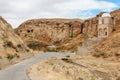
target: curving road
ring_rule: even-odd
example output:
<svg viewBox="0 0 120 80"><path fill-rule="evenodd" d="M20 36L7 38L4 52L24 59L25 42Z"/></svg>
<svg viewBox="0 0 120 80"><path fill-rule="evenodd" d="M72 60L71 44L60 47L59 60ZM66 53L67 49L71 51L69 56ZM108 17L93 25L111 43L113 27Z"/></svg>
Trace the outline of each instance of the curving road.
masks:
<svg viewBox="0 0 120 80"><path fill-rule="evenodd" d="M0 71L0 80L29 80L29 79L26 73L26 69L31 65L45 59L53 57L65 57L66 55L66 54L51 52L46 52L48 53L41 54L37 54L35 57L28 60L26 60L17 64L11 66L7 68ZM71 55L70 53L69 55Z"/></svg>

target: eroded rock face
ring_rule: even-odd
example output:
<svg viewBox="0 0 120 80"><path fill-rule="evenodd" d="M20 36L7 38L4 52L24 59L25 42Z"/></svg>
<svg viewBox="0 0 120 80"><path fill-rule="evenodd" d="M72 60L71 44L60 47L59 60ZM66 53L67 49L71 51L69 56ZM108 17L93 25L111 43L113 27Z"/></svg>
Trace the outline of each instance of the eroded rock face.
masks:
<svg viewBox="0 0 120 80"><path fill-rule="evenodd" d="M62 43L66 42L72 38L76 37L77 36L82 32L81 29L82 20L63 19L32 19L34 20L29 20L20 25L16 30L15 30L18 35L27 43L30 41L34 41L43 42L47 44L48 43L50 45L54 44L54 45L58 43Z"/></svg>
<svg viewBox="0 0 120 80"><path fill-rule="evenodd" d="M85 34L90 38L97 37L98 31L97 29L98 25L98 17L96 17L86 20L85 21L81 27L83 27L83 33Z"/></svg>
<svg viewBox="0 0 120 80"><path fill-rule="evenodd" d="M15 34L14 31L9 23L7 23L1 16L0 18L0 57L9 57L6 55L10 54L15 55L19 53L24 53L26 51L26 47L20 37Z"/></svg>
<svg viewBox="0 0 120 80"><path fill-rule="evenodd" d="M120 31L120 9L116 10L112 12L111 11L111 15L115 18L115 26L113 27L115 27L114 31Z"/></svg>

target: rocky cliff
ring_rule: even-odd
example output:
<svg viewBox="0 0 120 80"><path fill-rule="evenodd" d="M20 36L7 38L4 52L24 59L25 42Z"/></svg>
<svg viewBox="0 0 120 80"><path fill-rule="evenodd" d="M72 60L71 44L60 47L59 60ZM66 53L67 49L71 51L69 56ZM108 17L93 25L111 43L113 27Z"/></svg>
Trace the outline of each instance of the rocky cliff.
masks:
<svg viewBox="0 0 120 80"><path fill-rule="evenodd" d="M116 10L111 12L112 17L116 18L115 19L115 27L114 31L120 31L120 9L118 9Z"/></svg>
<svg viewBox="0 0 120 80"><path fill-rule="evenodd" d="M49 45L54 45L58 46L59 50L67 49L68 50L76 51L78 46L83 42L89 38L92 38L97 37L98 33L98 28L97 30L98 24L98 20L99 16L100 16L105 12L101 12L101 13L92 18L86 19L88 20L72 19L35 19L29 20L21 24L15 31L23 40L29 47L34 48L35 48L36 44L39 47L41 47ZM120 27L120 9L111 12L112 17L114 17L115 21L115 25L113 31L119 31Z"/></svg>
<svg viewBox="0 0 120 80"><path fill-rule="evenodd" d="M64 44L68 42L72 39L73 39L82 33L82 29L83 27L81 26L83 21L79 19L32 19L34 20L29 20L20 25L16 30L15 30L18 35L24 40L24 42L28 44L29 45L32 41L32 45L34 42L39 43L45 46L46 45L60 45Z"/></svg>

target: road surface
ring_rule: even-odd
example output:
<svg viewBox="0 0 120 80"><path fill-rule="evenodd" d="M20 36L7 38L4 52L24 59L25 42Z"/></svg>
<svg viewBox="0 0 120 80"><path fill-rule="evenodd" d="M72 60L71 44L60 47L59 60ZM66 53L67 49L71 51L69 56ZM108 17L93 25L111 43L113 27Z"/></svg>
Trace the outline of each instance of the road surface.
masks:
<svg viewBox="0 0 120 80"><path fill-rule="evenodd" d="M64 57L67 55L60 53L48 52L44 54L37 54L35 57L28 60L26 60L17 64L11 66L2 70L0 70L0 80L29 80L29 79L26 73L27 68L33 64L45 59L53 57Z"/></svg>

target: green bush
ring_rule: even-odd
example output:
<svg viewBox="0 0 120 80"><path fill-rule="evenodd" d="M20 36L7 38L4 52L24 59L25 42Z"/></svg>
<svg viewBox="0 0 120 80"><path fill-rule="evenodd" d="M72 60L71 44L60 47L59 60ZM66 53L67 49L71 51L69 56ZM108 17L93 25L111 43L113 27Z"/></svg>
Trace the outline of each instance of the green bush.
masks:
<svg viewBox="0 0 120 80"><path fill-rule="evenodd" d="M76 80L82 80L84 79L80 77Z"/></svg>
<svg viewBox="0 0 120 80"><path fill-rule="evenodd" d="M0 58L1 59L2 59L1 55Z"/></svg>
<svg viewBox="0 0 120 80"><path fill-rule="evenodd" d="M42 46L43 45L38 42L32 42L27 45L27 46L32 49L35 50L37 50L41 48Z"/></svg>
<svg viewBox="0 0 120 80"><path fill-rule="evenodd" d="M6 46L11 47L13 47L13 43L11 41L7 41L6 44Z"/></svg>
<svg viewBox="0 0 120 80"><path fill-rule="evenodd" d="M7 58L11 60L12 59L14 58L14 55L10 54L9 55L8 53Z"/></svg>

